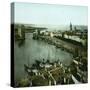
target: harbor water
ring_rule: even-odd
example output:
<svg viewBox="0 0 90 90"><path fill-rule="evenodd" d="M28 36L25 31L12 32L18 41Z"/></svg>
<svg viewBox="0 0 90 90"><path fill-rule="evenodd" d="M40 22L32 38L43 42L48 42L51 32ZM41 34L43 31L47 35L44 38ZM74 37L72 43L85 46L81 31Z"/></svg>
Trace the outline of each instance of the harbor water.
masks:
<svg viewBox="0 0 90 90"><path fill-rule="evenodd" d="M33 35L32 33L25 33L25 41L20 45L19 46L19 42L14 41L14 61L15 81L17 81L25 77L26 75L25 71L24 70L24 64L28 64L30 67L34 62L35 64L35 60L39 60L42 61L43 59L47 60L47 59L51 61L51 62L54 61L59 60L65 65L69 65L72 61L72 59L73 55L59 48L57 48L53 45L48 44L48 43L43 41L35 40L32 39Z"/></svg>

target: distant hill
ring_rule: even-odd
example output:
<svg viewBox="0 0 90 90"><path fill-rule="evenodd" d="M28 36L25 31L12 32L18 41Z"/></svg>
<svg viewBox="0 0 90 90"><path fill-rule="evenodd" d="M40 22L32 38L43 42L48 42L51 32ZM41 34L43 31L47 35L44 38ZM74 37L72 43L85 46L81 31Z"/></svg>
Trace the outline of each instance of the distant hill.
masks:
<svg viewBox="0 0 90 90"><path fill-rule="evenodd" d="M48 28L48 30L51 30L49 31L54 30L61 30L65 31L66 30L70 30L70 26L68 25L47 25L41 24L43 25L31 24L23 24L17 23L14 25L24 25L26 27L35 27ZM85 25L72 25L72 29L73 31L75 26L76 26L77 29L83 30L87 29L88 31L88 26Z"/></svg>

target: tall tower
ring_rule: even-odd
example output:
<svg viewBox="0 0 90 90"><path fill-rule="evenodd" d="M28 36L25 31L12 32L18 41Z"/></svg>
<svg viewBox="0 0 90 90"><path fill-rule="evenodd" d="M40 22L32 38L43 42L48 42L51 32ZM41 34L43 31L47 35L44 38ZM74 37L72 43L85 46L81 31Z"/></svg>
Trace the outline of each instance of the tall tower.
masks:
<svg viewBox="0 0 90 90"><path fill-rule="evenodd" d="M70 21L70 31L72 31L72 23Z"/></svg>
<svg viewBox="0 0 90 90"><path fill-rule="evenodd" d="M21 38L22 37L21 30L21 25L19 25L18 30L18 34Z"/></svg>
<svg viewBox="0 0 90 90"><path fill-rule="evenodd" d="M77 29L75 25L74 29L76 32Z"/></svg>

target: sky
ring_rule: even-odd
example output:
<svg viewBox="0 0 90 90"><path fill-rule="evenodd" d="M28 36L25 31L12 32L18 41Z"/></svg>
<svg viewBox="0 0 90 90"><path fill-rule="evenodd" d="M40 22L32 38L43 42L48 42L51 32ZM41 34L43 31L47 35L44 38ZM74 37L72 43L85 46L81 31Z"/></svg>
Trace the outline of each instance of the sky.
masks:
<svg viewBox="0 0 90 90"><path fill-rule="evenodd" d="M31 24L44 25L42 24L49 25L69 25L70 23L70 22L74 25L88 25L88 7L84 6L73 6L57 5L41 4L24 3L15 3L14 6L15 4L14 8L15 18L15 23L18 23Z"/></svg>

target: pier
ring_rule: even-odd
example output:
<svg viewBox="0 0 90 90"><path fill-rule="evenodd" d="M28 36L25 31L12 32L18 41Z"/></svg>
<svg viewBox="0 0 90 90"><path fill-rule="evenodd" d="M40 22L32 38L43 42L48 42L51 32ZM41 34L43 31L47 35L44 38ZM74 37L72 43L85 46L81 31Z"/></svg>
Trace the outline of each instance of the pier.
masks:
<svg viewBox="0 0 90 90"><path fill-rule="evenodd" d="M83 55L87 56L87 49L86 51L87 48L86 47L81 44L83 43L80 43L76 42L78 43L73 43L69 41L67 41L61 37L62 38L57 38L56 36L51 38L50 36L42 36L38 35L36 36L38 37L33 39L40 40L47 42L49 44L55 45L57 49L58 48L59 48L73 54L75 57L80 55L83 56ZM76 41L71 40L74 42Z"/></svg>

